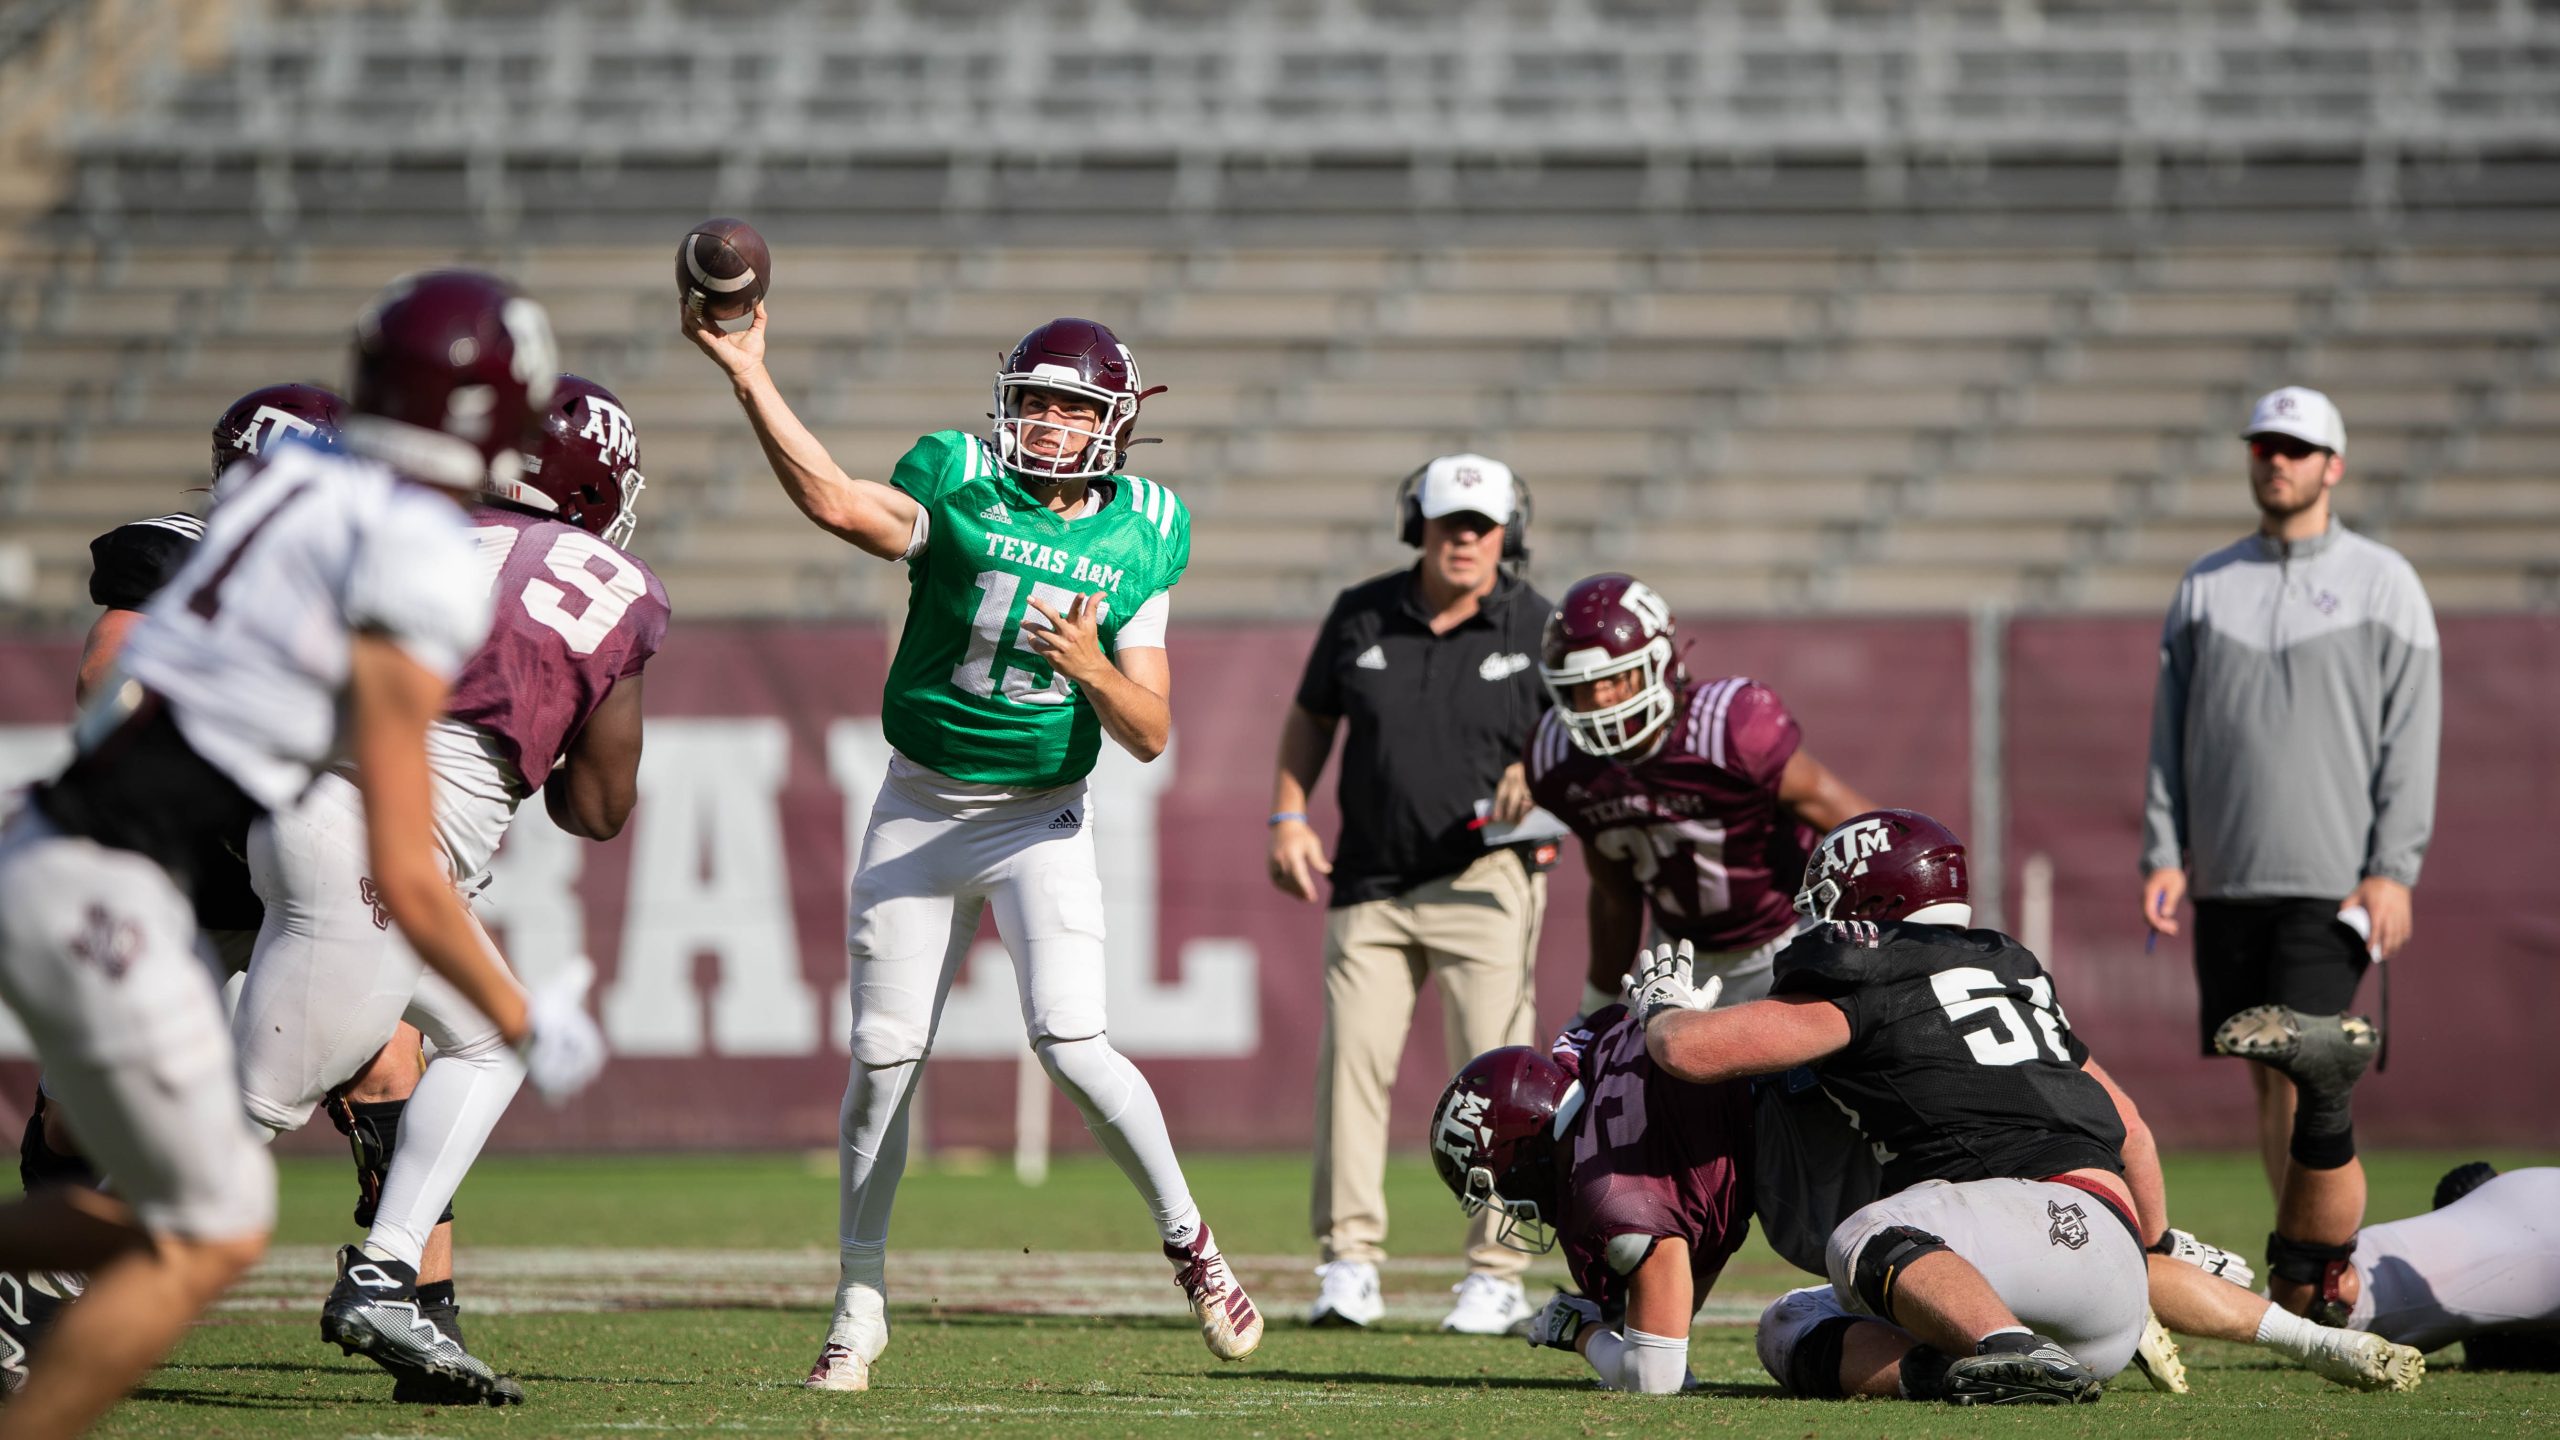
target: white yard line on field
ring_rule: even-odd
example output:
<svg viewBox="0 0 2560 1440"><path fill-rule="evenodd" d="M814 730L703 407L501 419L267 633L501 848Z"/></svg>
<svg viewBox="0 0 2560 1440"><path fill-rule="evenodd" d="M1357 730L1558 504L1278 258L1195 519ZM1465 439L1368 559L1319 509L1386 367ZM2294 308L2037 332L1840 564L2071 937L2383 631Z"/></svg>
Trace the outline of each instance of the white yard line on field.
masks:
<svg viewBox="0 0 2560 1440"><path fill-rule="evenodd" d="M825 1309L834 1303L836 1257L822 1250L612 1249L473 1247L462 1252L458 1277L468 1308L477 1313L565 1313L631 1309L728 1307ZM893 1305L973 1312L1082 1316L1163 1316L1181 1311L1169 1266L1156 1257L1139 1253L892 1249L889 1258L889 1291ZM316 1311L334 1277L334 1249L320 1246L279 1246L219 1304L224 1311ZM1435 1322L1450 1303L1445 1287L1460 1273L1462 1262L1450 1258L1391 1259L1383 1265L1389 1320ZM1315 1279L1304 1255L1230 1256L1240 1276L1267 1314L1294 1319L1314 1297ZM1718 1291L1699 1313L1702 1322L1749 1323L1774 1296Z"/></svg>

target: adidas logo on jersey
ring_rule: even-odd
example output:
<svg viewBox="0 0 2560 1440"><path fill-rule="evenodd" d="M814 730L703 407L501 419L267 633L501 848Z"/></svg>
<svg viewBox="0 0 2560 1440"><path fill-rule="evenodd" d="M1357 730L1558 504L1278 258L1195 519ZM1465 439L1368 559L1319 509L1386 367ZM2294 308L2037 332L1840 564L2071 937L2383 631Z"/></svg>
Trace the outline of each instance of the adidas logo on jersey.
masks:
<svg viewBox="0 0 2560 1440"><path fill-rule="evenodd" d="M1373 644L1361 653L1354 661L1355 667L1373 670L1383 670L1387 668L1387 662L1381 645Z"/></svg>
<svg viewBox="0 0 2560 1440"><path fill-rule="evenodd" d="M1072 809L1062 811L1048 823L1047 828L1051 830L1074 830L1080 828L1081 822L1080 818Z"/></svg>
<svg viewBox="0 0 2560 1440"><path fill-rule="evenodd" d="M1010 510L999 500L980 512L981 519L994 523L1010 524Z"/></svg>

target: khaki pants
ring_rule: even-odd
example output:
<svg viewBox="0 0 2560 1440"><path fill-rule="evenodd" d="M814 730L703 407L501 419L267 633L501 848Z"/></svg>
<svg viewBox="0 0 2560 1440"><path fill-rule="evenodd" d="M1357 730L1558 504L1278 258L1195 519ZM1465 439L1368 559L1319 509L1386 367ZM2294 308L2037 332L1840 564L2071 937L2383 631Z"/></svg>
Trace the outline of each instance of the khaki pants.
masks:
<svg viewBox="0 0 2560 1440"><path fill-rule="evenodd" d="M1546 895L1545 876L1530 874L1516 853L1492 851L1455 876L1429 882L1393 897L1330 910L1325 960L1326 1021L1318 1066L1312 1226L1325 1260L1380 1261L1388 1227L1383 1178L1389 1143L1389 1097L1421 987L1434 976L1441 988L1447 1075L1485 1051L1534 1040L1533 969ZM1493 1243L1495 1217L1489 1212L1468 1224L1467 1251L1471 1268L1513 1277L1525 1271L1529 1257Z"/></svg>

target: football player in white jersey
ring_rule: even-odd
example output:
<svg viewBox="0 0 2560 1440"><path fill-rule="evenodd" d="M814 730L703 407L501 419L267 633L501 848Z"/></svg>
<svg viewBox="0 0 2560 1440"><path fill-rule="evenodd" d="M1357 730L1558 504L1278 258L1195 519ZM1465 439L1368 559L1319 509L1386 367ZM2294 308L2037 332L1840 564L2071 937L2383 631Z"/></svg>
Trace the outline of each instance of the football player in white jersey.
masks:
<svg viewBox="0 0 2560 1440"><path fill-rule="evenodd" d="M359 321L351 460L295 446L231 478L203 545L148 609L75 729L76 758L0 828L0 995L33 1035L52 1090L113 1193L57 1186L0 1209L0 1267L79 1267L91 1282L40 1345L26 1388L0 1413L0 1436L75 1434L98 1418L261 1251L275 1211L273 1167L244 1113L221 1003L202 952L186 885L201 852L234 825L285 804L341 754L359 762L372 823L373 873L386 912L425 957L524 1051L536 1083L572 1090L601 1066L602 1040L569 990L524 996L490 955L435 857L424 739L452 675L486 633L490 608L455 501L512 458L555 369L542 310L488 277L449 271L397 283Z"/></svg>
<svg viewBox="0 0 2560 1440"><path fill-rule="evenodd" d="M2560 1371L2560 1167L2534 1167L2501 1174L2485 1162L2471 1162L2441 1177L2429 1213L2365 1227L2367 1183L2353 1155L2350 1098L2353 1086L2379 1048L2380 1032L2364 1017L2309 1014L2270 1004L2239 1011L2213 1037L2218 1050L2261 1062L2292 1082L2298 1095L2297 1136L2269 1246L2273 1302L2324 1325L2363 1328L2426 1351L2463 1341L2466 1368ZM2324 1146L2344 1163L2306 1165L2302 1152Z"/></svg>

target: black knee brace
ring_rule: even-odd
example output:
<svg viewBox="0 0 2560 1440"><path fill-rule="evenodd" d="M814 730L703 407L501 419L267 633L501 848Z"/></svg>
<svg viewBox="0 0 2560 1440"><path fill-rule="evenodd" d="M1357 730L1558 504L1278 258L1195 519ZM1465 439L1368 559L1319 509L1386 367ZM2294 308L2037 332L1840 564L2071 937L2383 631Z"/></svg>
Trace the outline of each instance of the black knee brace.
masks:
<svg viewBox="0 0 2560 1440"><path fill-rule="evenodd" d="M2343 1294L2341 1282L2352 1264L2353 1243L2334 1245L2295 1240L2272 1231L2268 1237L2267 1260L2271 1275L2292 1283L2316 1287L2317 1293L2304 1315L2316 1324L2343 1328L2351 1305Z"/></svg>
<svg viewBox="0 0 2560 1440"><path fill-rule="evenodd" d="M1859 1321L1851 1316L1834 1316L1818 1323L1800 1340L1788 1358L1785 1388L1795 1398L1841 1399L1845 1396L1839 1372L1847 1331Z"/></svg>
<svg viewBox="0 0 2560 1440"><path fill-rule="evenodd" d="M353 1102L333 1095L324 1106L334 1125L349 1138L359 1184L359 1198L352 1217L357 1225L370 1228L375 1219L381 1194L396 1145L400 1123L407 1100ZM451 1223L455 1216L450 1202L439 1218L439 1223Z"/></svg>
<svg viewBox="0 0 2560 1440"><path fill-rule="evenodd" d="M1890 1305L1892 1289L1900 1272L1920 1257L1949 1250L1942 1238L1910 1226L1891 1226L1867 1240L1853 1262L1853 1288L1872 1314L1888 1320L1893 1319Z"/></svg>
<svg viewBox="0 0 2560 1440"><path fill-rule="evenodd" d="M44 1120L50 1101L38 1090L22 1139L20 1170L23 1190L31 1193L47 1185L72 1185L95 1189L99 1176L84 1156L55 1151L44 1139Z"/></svg>

